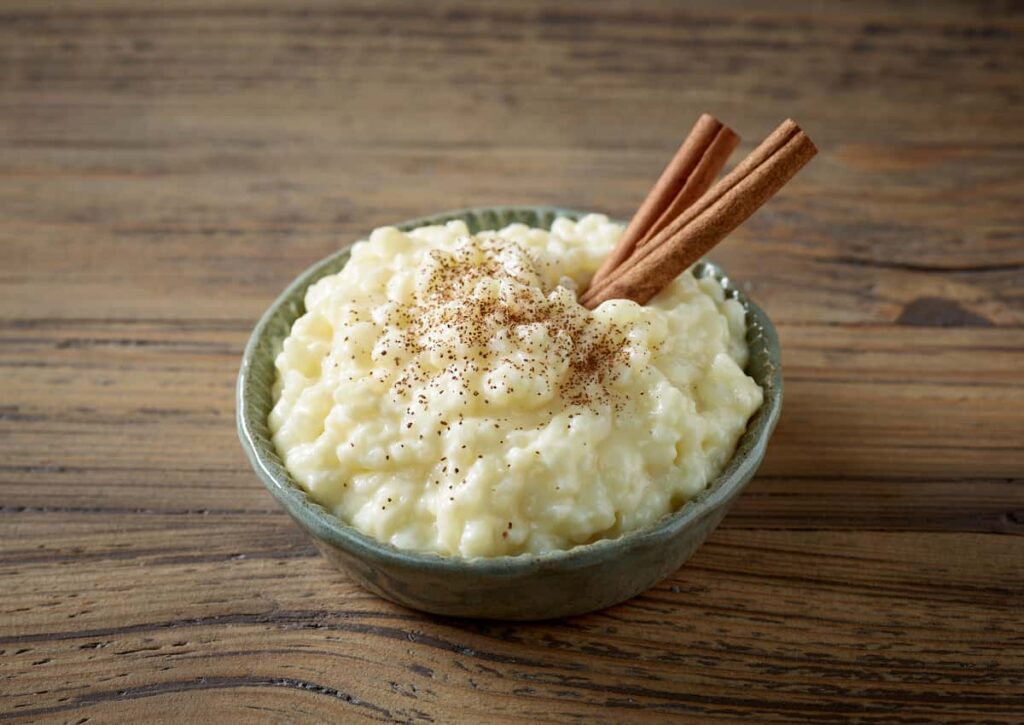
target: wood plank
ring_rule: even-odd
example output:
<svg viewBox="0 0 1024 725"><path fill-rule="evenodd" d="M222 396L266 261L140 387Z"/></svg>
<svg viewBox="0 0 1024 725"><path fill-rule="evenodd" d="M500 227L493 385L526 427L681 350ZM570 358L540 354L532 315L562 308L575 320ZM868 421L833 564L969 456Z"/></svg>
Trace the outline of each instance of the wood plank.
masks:
<svg viewBox="0 0 1024 725"><path fill-rule="evenodd" d="M0 8L0 697L3 721L665 722L695 721L1019 722L1024 716L1024 415L1024 97L1024 17L1012 3L765 4L748 1L463 3L188 0L152 5L123 0L6 0ZM653 590L611 610L552 623L501 624L426 617L383 602L330 569L249 472L233 428L233 391L239 356L252 324L284 285L305 267L377 226L448 208L499 203L563 205L626 217L638 203L696 114L710 110L743 133L745 152L787 115L806 127L822 153L785 191L714 252L780 328L787 388L784 412L761 473L695 559Z"/></svg>
<svg viewBox="0 0 1024 725"><path fill-rule="evenodd" d="M810 718L829 712L881 716L897 707L933 717L949 704L980 717L1019 701L1011 693L1024 673L1015 599L1024 594L1011 559L1021 542L1013 537L955 535L957 555L936 547L934 534L719 531L690 564L663 585L629 603L600 613L549 625L497 625L424 617L386 604L343 583L304 545L282 551L282 544L299 536L287 522L248 537L231 519L215 519L181 530L179 549L161 548L160 532L125 531L105 555L36 564L59 572L59 586L41 590L14 578L18 593L0 628L0 648L27 667L14 698L41 713L81 707L73 686L38 694L47 684L63 680L54 668L83 673L116 673L100 702L124 690L143 698L169 691L225 687L292 687L270 682L275 678L323 683L326 673L348 665L366 669L368 677L345 680L355 688L387 679L395 685L346 693L391 709L403 694L416 693L408 705L435 706L467 689L480 690L481 716L512 695L541 712L546 699L567 699L577 713L599 715L599 708L641 705L655 712L727 713L746 706L755 714ZM816 690L785 680L804 672L833 679L827 708ZM123 585L141 565L159 586ZM69 531L68 543L89 540L79 532ZM677 634L670 643L662 640L665 626ZM97 531L93 541L105 549L104 533ZM269 582L275 590L271 598L259 586ZM181 590L200 594L183 602ZM240 557L235 544L256 555ZM417 693L435 687L433 697Z"/></svg>

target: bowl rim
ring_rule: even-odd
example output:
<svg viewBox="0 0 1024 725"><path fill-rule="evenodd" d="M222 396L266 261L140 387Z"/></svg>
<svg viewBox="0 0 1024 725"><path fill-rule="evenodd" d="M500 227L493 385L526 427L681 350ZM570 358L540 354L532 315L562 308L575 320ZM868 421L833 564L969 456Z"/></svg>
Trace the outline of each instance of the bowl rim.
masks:
<svg viewBox="0 0 1024 725"><path fill-rule="evenodd" d="M605 561L609 554L657 544L672 537L737 496L759 466L767 444L780 416L783 390L780 347L775 327L762 309L733 284L720 266L702 259L701 276L711 273L724 285L728 295L738 300L746 308L748 328L753 321L764 337L772 368L762 406L753 416L741 438L754 436L741 461L735 451L720 473L706 485L705 489L680 507L644 527L615 537L550 552L468 558L402 549L376 539L346 523L312 499L288 474L282 463L276 464L257 444L258 437L245 414L248 391L252 383L252 360L278 310L298 293L328 273L324 270L350 251L354 241L307 267L281 292L256 323L244 349L236 386L236 424L240 442L254 471L277 502L307 533L367 562L412 567L416 569L486 575L518 576L542 569L579 570ZM456 209L410 219L390 226L405 230L475 215L510 213L564 216L578 220L591 212L553 206L511 205ZM272 450L273 442L264 437Z"/></svg>

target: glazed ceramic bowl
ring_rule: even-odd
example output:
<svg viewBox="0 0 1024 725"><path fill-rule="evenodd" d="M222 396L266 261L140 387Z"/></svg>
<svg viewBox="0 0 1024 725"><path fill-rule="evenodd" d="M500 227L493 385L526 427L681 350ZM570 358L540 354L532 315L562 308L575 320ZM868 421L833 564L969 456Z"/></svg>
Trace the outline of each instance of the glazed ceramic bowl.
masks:
<svg viewBox="0 0 1024 725"><path fill-rule="evenodd" d="M688 559L714 529L759 467L780 412L783 389L778 338L770 321L713 263L700 262L694 270L699 275L714 275L746 309L750 355L747 371L764 390L764 404L750 421L729 464L703 493L652 525L619 537L548 554L474 559L450 558L401 550L370 537L349 526L307 497L285 468L270 439L267 420L271 408L275 358L294 321L303 313L306 288L321 277L338 272L349 259L345 249L314 264L292 283L259 320L245 350L237 384L237 423L240 439L253 468L268 490L327 558L364 587L392 601L411 608L451 616L519 620L555 618L604 608L636 596L670 574ZM548 229L558 216L580 218L584 212L542 207L502 207L448 212L395 225L404 230L462 218L472 231L496 229L515 222Z"/></svg>

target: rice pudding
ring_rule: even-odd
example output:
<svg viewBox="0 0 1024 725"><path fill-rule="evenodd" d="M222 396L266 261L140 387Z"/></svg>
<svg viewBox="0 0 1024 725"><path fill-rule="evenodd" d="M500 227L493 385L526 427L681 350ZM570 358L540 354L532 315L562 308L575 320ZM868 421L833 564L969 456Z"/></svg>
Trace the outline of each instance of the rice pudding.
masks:
<svg viewBox="0 0 1024 725"><path fill-rule="evenodd" d="M597 214L576 221L560 218L547 230L518 225L472 235L461 220L406 232L383 227L353 246L346 268L311 285L305 296L306 312L296 321L279 354L269 423L275 446L294 479L319 503L362 532L400 548L463 557L490 557L566 549L641 528L676 509L705 488L724 467L762 398L761 388L743 372L748 357L743 306L725 297L718 280L682 273L645 306L616 298L588 311L576 297L622 234L622 227Z"/></svg>

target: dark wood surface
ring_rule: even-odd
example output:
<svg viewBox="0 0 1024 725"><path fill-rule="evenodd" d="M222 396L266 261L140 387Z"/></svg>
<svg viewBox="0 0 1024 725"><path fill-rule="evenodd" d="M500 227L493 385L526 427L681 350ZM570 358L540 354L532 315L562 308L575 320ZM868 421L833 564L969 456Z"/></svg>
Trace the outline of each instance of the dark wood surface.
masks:
<svg viewBox="0 0 1024 725"><path fill-rule="evenodd" d="M759 721L1020 722L1024 717L1024 21L1020 3L758 3L276 3L235 0L156 3L3 1L0 13L0 721L153 721L618 722L754 718ZM381 224L448 208L499 203L551 203L628 216L699 112L712 111L743 134L745 152L787 115L802 123L822 153L783 193L715 252L777 322L783 343L787 390L784 414L761 473L719 530L685 567L647 594L605 612L544 624L477 623L424 616L380 601L328 568L248 470L233 429L233 387L242 346L255 319L290 279L308 264Z"/></svg>

